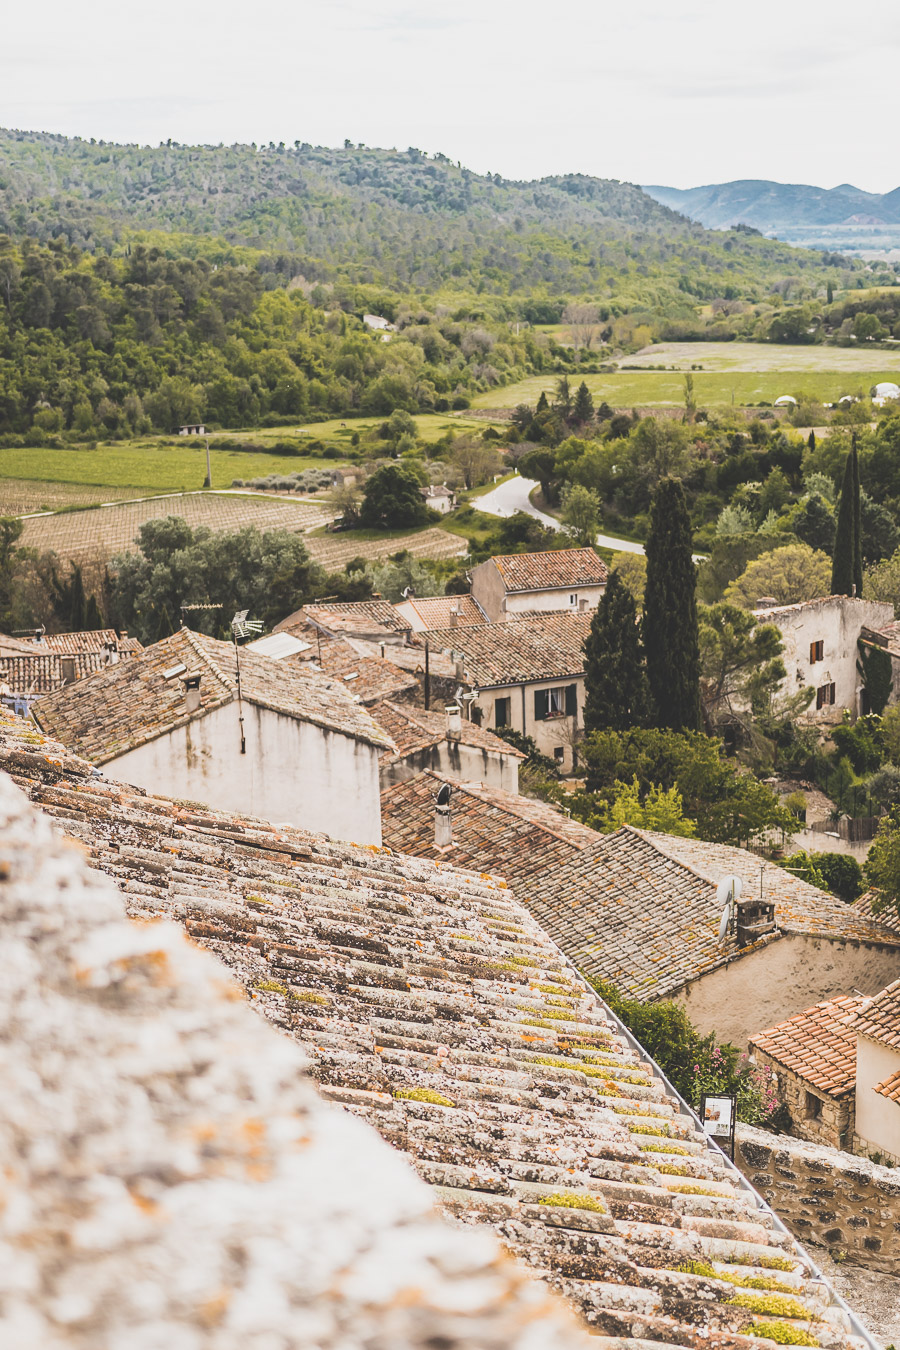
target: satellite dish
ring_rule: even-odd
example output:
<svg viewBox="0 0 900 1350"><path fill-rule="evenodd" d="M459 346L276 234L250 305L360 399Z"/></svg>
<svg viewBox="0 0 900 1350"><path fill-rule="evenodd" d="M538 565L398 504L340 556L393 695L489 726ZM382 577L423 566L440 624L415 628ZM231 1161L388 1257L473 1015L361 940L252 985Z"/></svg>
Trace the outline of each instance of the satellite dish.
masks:
<svg viewBox="0 0 900 1350"><path fill-rule="evenodd" d="M451 793L451 788L449 784L445 783L440 788L437 794L436 802L439 807L444 807L449 805Z"/></svg>
<svg viewBox="0 0 900 1350"><path fill-rule="evenodd" d="M734 875L723 877L718 884L716 896L717 903L724 906L720 920L718 932L718 939L720 943L725 940L731 920L734 906L742 893L743 885L741 878Z"/></svg>

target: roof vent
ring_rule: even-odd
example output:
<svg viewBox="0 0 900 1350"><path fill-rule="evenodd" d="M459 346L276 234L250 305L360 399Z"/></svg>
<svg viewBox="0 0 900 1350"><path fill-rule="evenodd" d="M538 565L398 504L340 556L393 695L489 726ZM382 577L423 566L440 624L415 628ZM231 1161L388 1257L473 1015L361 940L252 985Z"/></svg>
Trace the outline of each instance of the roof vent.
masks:
<svg viewBox="0 0 900 1350"><path fill-rule="evenodd" d="M435 800L435 846L439 849L450 847L453 843L450 804L451 789L449 783L445 783L440 787Z"/></svg>
<svg viewBox="0 0 900 1350"><path fill-rule="evenodd" d="M455 703L445 707L447 719L447 738L453 740L459 740L461 733L461 709L459 705Z"/></svg>
<svg viewBox="0 0 900 1350"><path fill-rule="evenodd" d="M185 706L186 712L191 713L199 709L201 701L201 681L202 677L200 673L192 673L183 676L182 681L185 692Z"/></svg>

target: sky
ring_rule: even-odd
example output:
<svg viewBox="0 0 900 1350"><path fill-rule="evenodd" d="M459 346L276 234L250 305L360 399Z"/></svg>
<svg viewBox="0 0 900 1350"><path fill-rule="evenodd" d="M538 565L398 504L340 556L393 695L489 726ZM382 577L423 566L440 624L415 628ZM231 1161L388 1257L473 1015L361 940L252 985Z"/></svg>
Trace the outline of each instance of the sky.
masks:
<svg viewBox="0 0 900 1350"><path fill-rule="evenodd" d="M158 0L149 7L99 0L83 7L66 0L43 0L37 12L19 4L6 13L0 55L0 125L141 144L304 141L326 145L353 143L441 152L477 171L524 179L569 171L679 188L751 177L831 187L844 181L877 193L900 185L893 76L900 46L900 4L890 0L754 0L740 5L733 0L571 0L562 8L532 0L317 0L217 0Z"/></svg>

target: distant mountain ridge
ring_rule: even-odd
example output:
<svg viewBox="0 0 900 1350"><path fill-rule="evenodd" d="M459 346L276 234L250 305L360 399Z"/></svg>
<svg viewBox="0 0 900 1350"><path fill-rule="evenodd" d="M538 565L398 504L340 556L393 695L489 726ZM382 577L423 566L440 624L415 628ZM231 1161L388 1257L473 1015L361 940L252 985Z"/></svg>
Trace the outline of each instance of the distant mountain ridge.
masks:
<svg viewBox="0 0 900 1350"><path fill-rule="evenodd" d="M732 182L680 189L656 185L644 186L644 191L659 202L712 229L727 229L739 224L749 225L765 232L793 231L802 227L900 225L900 187L886 194L868 193L848 183L829 189L800 184L788 184L765 180L737 180Z"/></svg>

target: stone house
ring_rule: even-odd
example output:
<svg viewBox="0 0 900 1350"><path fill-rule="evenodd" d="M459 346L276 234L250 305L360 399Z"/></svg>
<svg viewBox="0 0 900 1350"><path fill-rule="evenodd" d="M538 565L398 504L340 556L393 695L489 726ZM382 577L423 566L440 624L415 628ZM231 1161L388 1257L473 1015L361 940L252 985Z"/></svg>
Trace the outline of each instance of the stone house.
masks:
<svg viewBox="0 0 900 1350"><path fill-rule="evenodd" d="M524 617L477 627L453 627L429 632L429 650L441 653L452 662L459 685L473 694L472 717L490 730L508 726L534 739L541 752L556 761L564 772L572 772L577 765L577 742L583 723L584 689L584 640L590 628L591 612L577 610Z"/></svg>
<svg viewBox="0 0 900 1350"><path fill-rule="evenodd" d="M777 1077L779 1094L790 1111L793 1134L799 1138L841 1149L849 1149L853 1140L855 1117L857 1035L854 1025L855 1016L866 999L861 995L842 995L802 1011L782 1023L750 1036L749 1043L754 1060L771 1068Z"/></svg>
<svg viewBox="0 0 900 1350"><path fill-rule="evenodd" d="M378 759L393 743L341 682L305 665L278 660L243 649L234 646L184 629L123 662L93 674L43 699L34 710L39 726L94 764L136 785L229 810L237 810L271 820L286 820L358 842L381 844Z"/></svg>
<svg viewBox="0 0 900 1350"><path fill-rule="evenodd" d="M648 1002L677 998L699 1029L743 1045L761 1025L772 1026L817 1003L845 994L848 987L873 995L895 977L900 965L900 934L747 850L624 827L602 836L572 859L539 875L519 896L575 964L591 976L609 980L630 996ZM721 907L716 894L718 881L733 874L745 883L734 929L718 940Z"/></svg>
<svg viewBox="0 0 900 1350"><path fill-rule="evenodd" d="M432 484L420 489L421 493L426 505L442 514L447 514L454 509L456 502L456 494L445 485L438 485Z"/></svg>
<svg viewBox="0 0 900 1350"><path fill-rule="evenodd" d="M787 673L782 685L784 693L794 693L811 685L816 692L807 714L815 720L829 722L840 721L846 709L853 715L867 711L858 644L864 629L878 629L894 620L893 604L843 596L831 596L784 606L760 604L754 612L757 622L774 624L779 630L784 644L783 660Z"/></svg>
<svg viewBox="0 0 900 1350"><path fill-rule="evenodd" d="M858 1329L810 1259L709 1140L642 1051L501 880L426 859L334 842L319 834L167 799L96 778L84 761L0 714L0 768L11 768L31 802L0 776L0 839L8 871L0 888L0 918L15 945L0 995L18 1091L0 1096L0 1149L17 1222L8 1236L20 1278L6 1303L36 1345L55 1339L62 1311L72 1318L90 1302L90 1336L113 1343L124 1324L148 1345L176 1335L199 1350L228 1350L273 1338L299 1345L311 1325L321 1348L381 1343L402 1350L443 1342L467 1350L572 1350L587 1343L586 1323L600 1344L735 1347L760 1340L755 1309L738 1295L750 1264L786 1268L809 1336L832 1350L859 1350ZM795 1309L766 1312L783 1340L796 1330ZM192 1085L173 1124L171 1080L185 1076ZM22 1145L23 1122L39 1121L40 1157ZM45 1234L73 1230L81 1242L49 1243ZM59 830L81 842L81 851L62 846ZM186 1149L184 1140L214 1140L215 1147ZM714 1261L715 1280L694 1272ZM135 1260L143 1282L133 1296Z"/></svg>
<svg viewBox="0 0 900 1350"><path fill-rule="evenodd" d="M406 704L384 701L370 707L371 715L394 743L395 749L382 752L380 778L382 789L404 782L427 769L454 779L486 784L512 794L518 794L518 768L525 756L507 742L462 716L460 706L452 704L438 712Z"/></svg>
<svg viewBox="0 0 900 1350"><path fill-rule="evenodd" d="M608 568L591 547L533 553L495 556L476 566L471 573L471 593L491 623L498 623L514 616L536 612L595 610L606 588Z"/></svg>
<svg viewBox="0 0 900 1350"><path fill-rule="evenodd" d="M475 599L469 594L426 597L412 597L394 606L398 614L409 623L413 633L426 633L432 630L453 627L478 627L487 624L488 620Z"/></svg>
<svg viewBox="0 0 900 1350"><path fill-rule="evenodd" d="M416 677L387 658L360 654L351 642L301 618L294 626L282 628L246 645L245 650L288 662L306 664L311 671L318 671L343 684L350 696L366 708L385 699L407 698L417 694L419 687Z"/></svg>

